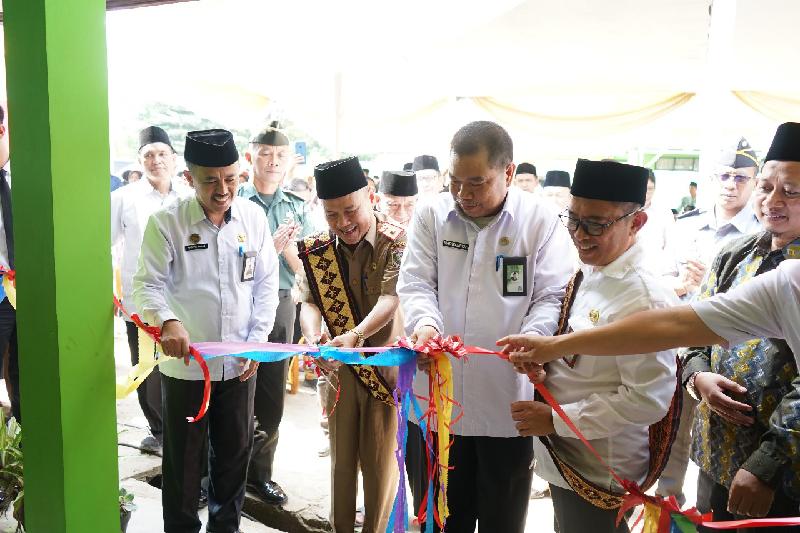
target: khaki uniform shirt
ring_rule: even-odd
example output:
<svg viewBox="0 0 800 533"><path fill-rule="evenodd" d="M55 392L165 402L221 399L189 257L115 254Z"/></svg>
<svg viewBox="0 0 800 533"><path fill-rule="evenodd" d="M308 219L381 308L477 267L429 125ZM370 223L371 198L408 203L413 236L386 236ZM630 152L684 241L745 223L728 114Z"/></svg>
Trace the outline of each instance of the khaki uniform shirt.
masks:
<svg viewBox="0 0 800 533"><path fill-rule="evenodd" d="M342 256L346 272L341 273L349 287L355 304L363 318L367 316L382 295L396 296L396 286L400 265L406 242L404 229L393 223L382 213L374 213L371 225L365 236L353 250L336 237L337 252ZM402 320L399 305L394 318L377 332L367 338L368 344L375 347L393 344L398 336L402 334ZM314 299L304 272L298 275L302 302L318 304Z"/></svg>

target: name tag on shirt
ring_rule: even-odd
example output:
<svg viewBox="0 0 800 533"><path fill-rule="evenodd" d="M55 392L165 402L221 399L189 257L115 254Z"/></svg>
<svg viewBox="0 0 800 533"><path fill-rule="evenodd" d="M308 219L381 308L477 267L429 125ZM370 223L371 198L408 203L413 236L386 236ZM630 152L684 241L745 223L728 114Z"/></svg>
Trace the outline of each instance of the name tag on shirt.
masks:
<svg viewBox="0 0 800 533"><path fill-rule="evenodd" d="M459 249L467 252L469 248L469 244L465 243L456 242L456 241L443 240L442 244L445 247Z"/></svg>
<svg viewBox="0 0 800 533"><path fill-rule="evenodd" d="M503 292L503 296L523 296L527 295L527 257L502 257Z"/></svg>
<svg viewBox="0 0 800 533"><path fill-rule="evenodd" d="M242 270L241 281L243 282L250 281L254 280L254 276L256 264L256 257L257 255L255 251L250 251L243 254Z"/></svg>
<svg viewBox="0 0 800 533"><path fill-rule="evenodd" d="M199 244L195 244L187 245L184 247L185 251L202 250L208 249L209 245L206 243L197 243Z"/></svg>

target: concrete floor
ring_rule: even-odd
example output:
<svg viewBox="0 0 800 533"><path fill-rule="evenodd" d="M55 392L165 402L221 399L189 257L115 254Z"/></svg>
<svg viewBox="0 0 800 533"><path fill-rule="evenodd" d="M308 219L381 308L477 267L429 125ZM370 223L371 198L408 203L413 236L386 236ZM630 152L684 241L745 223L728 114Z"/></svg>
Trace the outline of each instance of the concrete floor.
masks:
<svg viewBox="0 0 800 533"><path fill-rule="evenodd" d="M240 529L245 533L262 533L287 530L302 531L293 517L301 516L315 524L323 523L327 516L330 496L330 459L319 457L317 452L325 443L319 424L320 409L312 388L302 386L296 395L288 395L276 458L274 478L288 492L289 501L284 510L257 506L251 498L245 508L254 515L266 516L276 524L292 524L284 529L273 529L244 518ZM136 394L117 402L119 446L119 461L121 485L134 493L137 506L128 529L128 533L155 533L162 531L160 491L137 478L160 467L160 457L142 453L134 447L146 436L146 422L139 409ZM550 498L530 500L526 529L529 533L553 533L553 515ZM131 367L123 323L117 321L115 332L115 357L117 378L124 376ZM686 482L687 504L694 505L697 470L691 463ZM0 533L13 533L17 524L8 517L0 517ZM8 405L4 386L0 386L0 402ZM306 531L321 531L310 526ZM205 520L205 510L200 517Z"/></svg>

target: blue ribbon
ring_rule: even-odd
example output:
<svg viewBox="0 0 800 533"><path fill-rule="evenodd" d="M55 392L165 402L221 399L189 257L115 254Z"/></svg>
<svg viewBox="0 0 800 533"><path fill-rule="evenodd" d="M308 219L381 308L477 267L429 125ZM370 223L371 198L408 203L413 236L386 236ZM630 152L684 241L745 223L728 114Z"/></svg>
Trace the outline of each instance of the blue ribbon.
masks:
<svg viewBox="0 0 800 533"><path fill-rule="evenodd" d="M367 364L373 366L400 366L416 359L416 352L410 349L396 347L373 355L369 357L365 357L359 352L343 351L336 347L328 346L319 346L319 354L312 353L313 356L336 360L348 365ZM245 358L260 362L279 362L304 352L249 351L227 355ZM222 356L202 354L207 360Z"/></svg>

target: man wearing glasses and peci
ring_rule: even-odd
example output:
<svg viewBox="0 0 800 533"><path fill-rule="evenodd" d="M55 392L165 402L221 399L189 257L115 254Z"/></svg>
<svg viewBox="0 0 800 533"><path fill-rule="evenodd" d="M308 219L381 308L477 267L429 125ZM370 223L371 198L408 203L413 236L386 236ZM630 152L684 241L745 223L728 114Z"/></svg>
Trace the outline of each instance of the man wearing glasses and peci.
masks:
<svg viewBox="0 0 800 533"><path fill-rule="evenodd" d="M609 161L592 161L580 159L577 164L572 184L570 205L559 217L567 228L579 253L581 267L568 285L559 321L559 334L589 329L615 321L638 310L670 307L678 301L671 288L645 266L645 250L637 240L638 233L648 220L644 211L648 174L645 168ZM555 398L604 460L625 478L652 485L663 462L650 460L662 456L670 443L663 439L651 448L650 439L659 429L649 430L652 424L675 424L678 414L669 410L677 385L675 351L664 350L647 353L638 358L622 357L600 361L584 355L572 355L547 363L544 381ZM595 532L620 533L629 531L625 522L615 524L623 490L546 403L539 401L516 401L510 407L519 435L543 437L534 441L535 472L549 483L558 530L562 533Z"/></svg>

